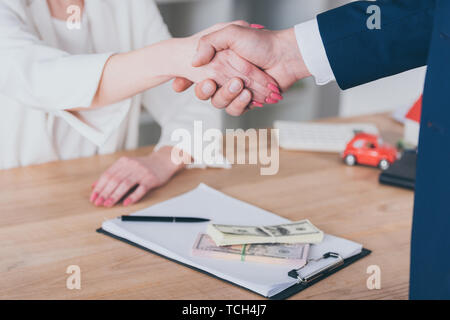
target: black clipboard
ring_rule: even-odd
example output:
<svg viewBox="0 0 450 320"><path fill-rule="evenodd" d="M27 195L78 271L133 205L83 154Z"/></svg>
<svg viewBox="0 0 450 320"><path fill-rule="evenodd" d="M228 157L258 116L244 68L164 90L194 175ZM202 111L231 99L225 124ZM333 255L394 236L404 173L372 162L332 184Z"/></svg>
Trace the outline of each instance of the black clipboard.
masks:
<svg viewBox="0 0 450 320"><path fill-rule="evenodd" d="M363 248L362 252L359 254L343 260L342 263L335 267L323 270L323 272L312 280L305 283L298 283L271 297L264 297L273 300L283 300L288 298L300 292L309 287L333 274L342 269L350 265L371 253L371 251ZM261 296L260 294L237 284L221 278L215 275L205 271L192 266L170 258L126 239L115 235L104 230L101 227L97 232L108 236L113 238L124 242L128 244L172 261L217 279L227 282L251 292L257 294Z"/></svg>

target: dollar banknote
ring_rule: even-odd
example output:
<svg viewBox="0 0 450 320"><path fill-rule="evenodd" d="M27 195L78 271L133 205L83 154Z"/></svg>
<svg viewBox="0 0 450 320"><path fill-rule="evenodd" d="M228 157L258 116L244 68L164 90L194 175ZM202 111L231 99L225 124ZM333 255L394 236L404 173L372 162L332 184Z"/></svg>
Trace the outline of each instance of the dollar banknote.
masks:
<svg viewBox="0 0 450 320"><path fill-rule="evenodd" d="M297 222L271 226L242 226L230 225L210 224L207 228L207 234L214 240L215 244L219 246L243 244L252 244L256 243L260 244L269 243L318 243L322 241L323 237L323 232L314 226L309 220L305 219Z"/></svg>
<svg viewBox="0 0 450 320"><path fill-rule="evenodd" d="M210 236L206 234L200 234L197 239L193 247L192 252L193 256L197 256L220 259L246 261L262 263L290 265L297 267L301 267L306 264L309 251L309 244L255 244L243 245L221 246L217 246Z"/></svg>

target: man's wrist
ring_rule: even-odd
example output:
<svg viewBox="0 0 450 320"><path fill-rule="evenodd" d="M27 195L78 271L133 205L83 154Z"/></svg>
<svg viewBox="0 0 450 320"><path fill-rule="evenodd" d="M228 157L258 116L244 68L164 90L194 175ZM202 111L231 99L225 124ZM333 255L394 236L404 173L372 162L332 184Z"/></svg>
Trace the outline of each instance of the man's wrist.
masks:
<svg viewBox="0 0 450 320"><path fill-rule="evenodd" d="M278 40L277 50L278 48L278 55L280 58L282 63L287 71L290 72L292 78L294 82L301 79L311 76L311 74L306 65L304 61L303 57L299 48L295 33L294 28L283 30L276 33Z"/></svg>
<svg viewBox="0 0 450 320"><path fill-rule="evenodd" d="M321 36L317 19L313 19L294 26L295 35L298 46L304 62L306 66L315 79L318 85L323 85L331 81L335 80L334 74L331 68Z"/></svg>

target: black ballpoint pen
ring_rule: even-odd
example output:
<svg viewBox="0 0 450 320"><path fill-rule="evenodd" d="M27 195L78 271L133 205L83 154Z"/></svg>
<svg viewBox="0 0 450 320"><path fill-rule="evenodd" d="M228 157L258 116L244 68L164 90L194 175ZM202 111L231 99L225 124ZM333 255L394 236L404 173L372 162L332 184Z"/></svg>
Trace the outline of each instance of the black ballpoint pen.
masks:
<svg viewBox="0 0 450 320"><path fill-rule="evenodd" d="M122 216L121 219L122 221L137 222L162 222L183 223L196 223L207 222L211 220L203 218L187 217L168 217L146 216Z"/></svg>

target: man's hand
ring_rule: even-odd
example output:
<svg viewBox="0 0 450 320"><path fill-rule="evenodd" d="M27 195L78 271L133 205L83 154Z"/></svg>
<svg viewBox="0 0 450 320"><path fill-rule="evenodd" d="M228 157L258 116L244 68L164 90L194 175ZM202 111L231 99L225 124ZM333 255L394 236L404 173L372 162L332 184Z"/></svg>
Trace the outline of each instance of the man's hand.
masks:
<svg viewBox="0 0 450 320"><path fill-rule="evenodd" d="M285 90L298 80L310 75L305 65L296 41L295 34L293 29L278 31L261 30L237 25L229 25L222 29L206 35L200 38L197 53L193 61L193 66L198 67L206 64L210 62L218 51L229 49L233 50L240 56L264 70L276 80L283 90Z"/></svg>
<svg viewBox="0 0 450 320"><path fill-rule="evenodd" d="M193 62L193 66L200 66L209 63L218 51L230 49L250 62L258 66L275 79L283 90L285 90L298 80L307 77L311 75L306 66L299 50L293 29L289 29L281 31L273 31L250 28L246 26L234 25L229 25L224 28L203 36L199 39L198 51ZM196 90L196 94L200 99L205 100L218 95L222 97L227 96L229 104L233 102L233 95L229 93L226 86L216 92L216 87L209 79L198 84ZM182 89L183 83L174 83L174 88ZM264 103L274 103L269 97ZM279 94L274 87L274 93ZM207 92L213 92L209 96ZM278 97L274 94L274 98Z"/></svg>
<svg viewBox="0 0 450 320"><path fill-rule="evenodd" d="M230 24L218 24L191 37L176 41L179 45L174 48L172 57L174 66L178 76L173 83L174 90L178 92L185 90L194 83L199 83L203 81L202 85L197 87L196 94L202 99L208 99L220 88L219 92L214 95L211 102L215 107L226 110L230 115L238 116L245 112L247 108L262 107L264 103L276 103L283 98L280 90L276 81L258 67L243 58L231 50L223 50L214 54L210 61L201 66L193 67L191 63L197 51L199 40L206 35L222 29ZM230 23L244 27L261 28L262 26L248 24L244 21L237 21Z"/></svg>

